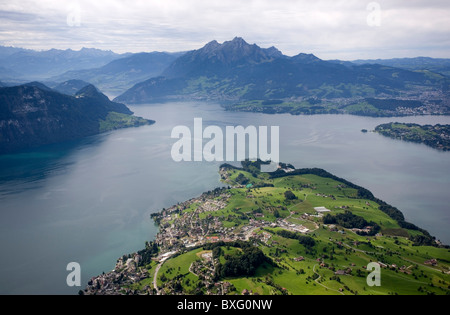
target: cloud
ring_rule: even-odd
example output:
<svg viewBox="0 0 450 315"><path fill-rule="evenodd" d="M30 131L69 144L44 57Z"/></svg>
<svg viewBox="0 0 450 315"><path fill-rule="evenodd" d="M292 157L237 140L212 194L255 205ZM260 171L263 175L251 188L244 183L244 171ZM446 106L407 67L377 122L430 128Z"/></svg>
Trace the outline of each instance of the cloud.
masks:
<svg viewBox="0 0 450 315"><path fill-rule="evenodd" d="M97 1L87 0L69 1L47 0L34 1L26 0L19 1L5 0L0 5L0 43L35 49L64 48L78 49L85 46L107 49L119 52L158 51L178 51L198 48L211 40L225 41L241 35L248 41L266 47L274 45L290 56L302 52L313 53L324 59L381 58L426 55L434 57L449 57L450 45L450 1L396 0L381 0L377 2L382 11L374 12L366 10L371 1L351 0L344 1L328 0L324 1L268 0L171 0L131 1L119 0ZM379 14L381 25L371 27L367 21L370 14ZM70 21L79 21L79 25Z"/></svg>

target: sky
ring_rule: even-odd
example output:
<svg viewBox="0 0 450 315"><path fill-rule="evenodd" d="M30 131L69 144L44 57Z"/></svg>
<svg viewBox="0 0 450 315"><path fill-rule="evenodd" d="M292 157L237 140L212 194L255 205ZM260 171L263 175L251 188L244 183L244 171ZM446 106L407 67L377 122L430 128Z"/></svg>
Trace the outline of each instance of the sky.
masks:
<svg viewBox="0 0 450 315"><path fill-rule="evenodd" d="M294 0L97 0L0 0L0 45L42 50L54 48L79 50L83 47L111 50L117 53L151 51L184 51L200 48L212 40L223 42L239 36L264 48L275 46L285 54L291 56L301 53L312 53L323 59L338 59L345 60L427 56L438 58L450 58L450 0L381 0L377 1L353 0L318 0L314 1Z"/></svg>

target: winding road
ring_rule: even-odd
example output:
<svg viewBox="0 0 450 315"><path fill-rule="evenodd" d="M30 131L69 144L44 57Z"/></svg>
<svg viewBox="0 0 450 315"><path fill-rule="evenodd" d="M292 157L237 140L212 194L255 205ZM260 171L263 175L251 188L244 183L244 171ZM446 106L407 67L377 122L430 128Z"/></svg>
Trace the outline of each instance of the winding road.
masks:
<svg viewBox="0 0 450 315"><path fill-rule="evenodd" d="M160 294L157 284L157 276L160 269L164 263L164 261L161 261L163 262L159 262L161 263L156 267L153 280L153 284L155 291L156 289L157 295L161 295Z"/></svg>
<svg viewBox="0 0 450 315"><path fill-rule="evenodd" d="M318 265L316 263L313 268L313 272L319 276L318 278L314 280L316 283L325 288L328 290L334 291L340 293L341 295L345 295L344 293L334 289L332 289L318 282L318 281L321 277L321 275L315 271L315 267Z"/></svg>
<svg viewBox="0 0 450 315"><path fill-rule="evenodd" d="M157 293L157 295L161 295L160 294L157 284L157 281L158 273L160 269L166 261L171 257L177 252L172 252L170 255L162 259L156 268L155 271L153 279L153 286Z"/></svg>

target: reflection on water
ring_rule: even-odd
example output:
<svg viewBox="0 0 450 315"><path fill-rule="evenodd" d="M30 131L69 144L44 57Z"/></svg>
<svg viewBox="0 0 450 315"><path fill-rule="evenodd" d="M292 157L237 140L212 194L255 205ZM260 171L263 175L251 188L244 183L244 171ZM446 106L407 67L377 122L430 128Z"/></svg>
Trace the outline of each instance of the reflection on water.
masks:
<svg viewBox="0 0 450 315"><path fill-rule="evenodd" d="M203 118L203 124L222 126L251 125L280 126L280 159L300 167L320 167L369 189L378 197L396 206L404 212L407 219L429 230L447 243L450 239L447 227L450 222L448 207L450 200L448 195L450 162L449 155L421 145L392 140L373 133L363 134L360 129L372 130L376 125L393 120L340 115L309 116L271 115L224 112L216 104L192 103L169 103L132 107L137 115L156 120L156 125L117 131L66 144L53 145L32 152L0 157L0 243L3 254L0 263L0 293L76 293L80 288L69 288L65 285L67 264L73 261L81 263L84 285L91 276L112 269L118 256L143 248L146 240L152 239L157 230L149 218L150 214L163 208L198 195L202 192L220 185L218 172L219 163L174 163L170 156L171 145L175 142L170 137L173 126L184 125L192 128L195 117ZM448 117L411 117L394 120L422 123L450 123Z"/></svg>

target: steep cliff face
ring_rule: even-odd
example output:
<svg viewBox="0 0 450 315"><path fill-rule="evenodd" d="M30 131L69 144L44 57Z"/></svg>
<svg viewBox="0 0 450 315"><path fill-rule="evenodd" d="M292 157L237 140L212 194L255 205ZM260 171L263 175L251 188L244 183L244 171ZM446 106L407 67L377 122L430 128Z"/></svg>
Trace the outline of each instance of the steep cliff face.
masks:
<svg viewBox="0 0 450 315"><path fill-rule="evenodd" d="M39 84L29 84L20 86L0 88L0 154L9 153L24 149L31 148L47 144L80 138L100 133L100 122L107 119L108 114L112 112L131 116L133 114L125 105L112 102L92 85L85 87L74 96L64 95Z"/></svg>

